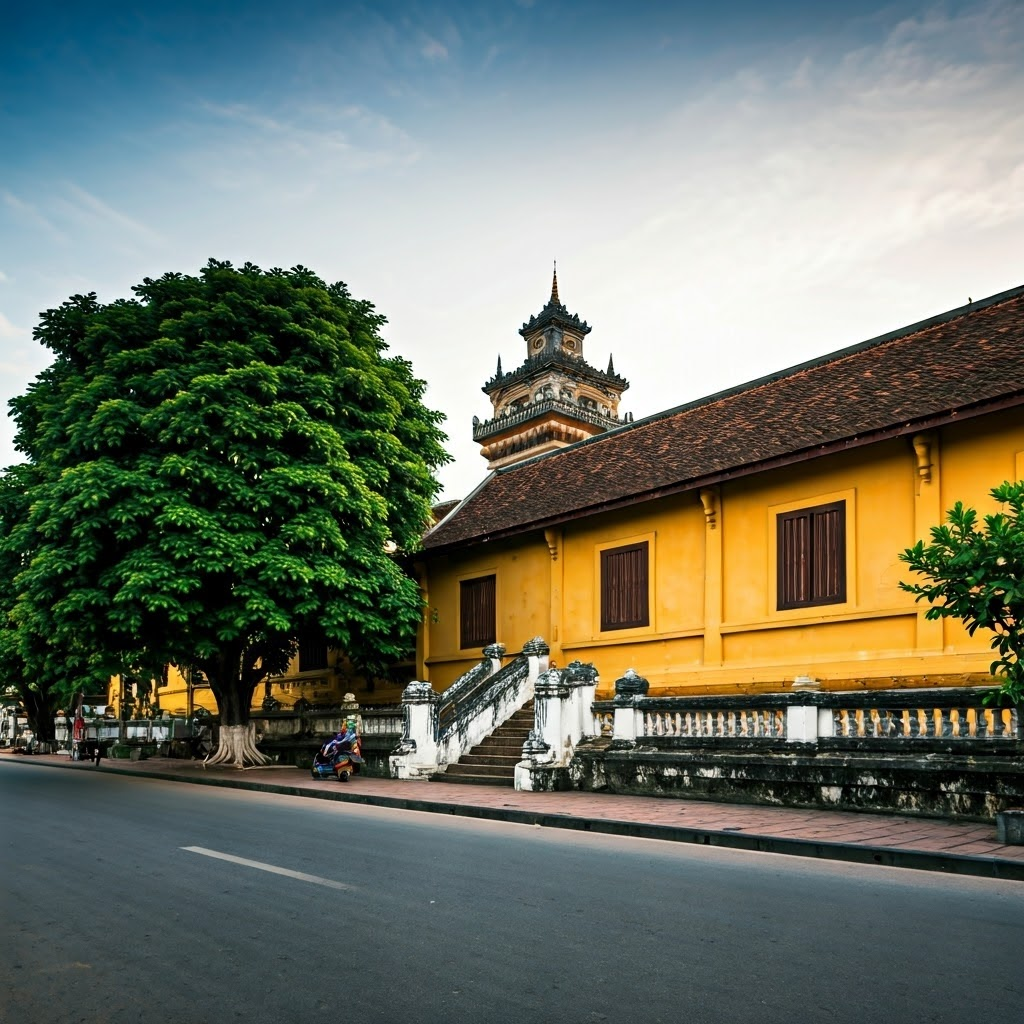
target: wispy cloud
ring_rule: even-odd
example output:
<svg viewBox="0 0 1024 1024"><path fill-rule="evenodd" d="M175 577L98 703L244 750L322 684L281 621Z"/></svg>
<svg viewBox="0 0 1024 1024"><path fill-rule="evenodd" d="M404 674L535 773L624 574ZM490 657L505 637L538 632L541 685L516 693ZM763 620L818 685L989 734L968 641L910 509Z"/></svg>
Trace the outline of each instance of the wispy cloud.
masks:
<svg viewBox="0 0 1024 1024"><path fill-rule="evenodd" d="M1024 110L1015 99L1024 93L1024 27L1005 25L1006 4L995 4L955 17L935 12L899 23L881 42L831 58L826 54L804 54L786 66L759 64L744 68L670 115L657 146L664 168L675 154L675 181L661 182L660 199L631 232L635 243L688 244L704 233L718 253L742 251L745 238L773 239L770 257L758 264L759 280L794 280L796 275L834 274L841 268L949 230L985 228L1024 218ZM694 137L703 140L700 148L687 145Z"/></svg>
<svg viewBox="0 0 1024 1024"><path fill-rule="evenodd" d="M212 169L229 164L259 175L259 167L265 167L269 173L280 167L281 160L302 162L302 179L308 181L339 170L362 172L415 162L419 155L419 147L415 140L391 118L362 104L346 103L331 105L320 102L298 104L272 113L246 104L222 104L203 101L201 108L219 127L216 153L209 154ZM254 163L243 157L246 153L260 156Z"/></svg>
<svg viewBox="0 0 1024 1024"><path fill-rule="evenodd" d="M443 61L447 60L449 56L449 50L439 41L431 37L427 37L420 49L420 53L425 59L436 61L438 60Z"/></svg>
<svg viewBox="0 0 1024 1024"><path fill-rule="evenodd" d="M18 217L28 222L33 226L44 230L54 239L61 242L68 242L68 236L54 225L52 221L42 214L36 206L19 198L10 192L4 191L3 198L5 205Z"/></svg>
<svg viewBox="0 0 1024 1024"><path fill-rule="evenodd" d="M58 196L56 201L73 218L90 222L136 236L149 243L158 243L162 241L160 234L145 224L116 209L99 198L73 182L66 182L66 188L71 198L71 202Z"/></svg>
<svg viewBox="0 0 1024 1024"><path fill-rule="evenodd" d="M29 337L31 332L26 328L19 327L14 324L0 311L0 339L19 339Z"/></svg>

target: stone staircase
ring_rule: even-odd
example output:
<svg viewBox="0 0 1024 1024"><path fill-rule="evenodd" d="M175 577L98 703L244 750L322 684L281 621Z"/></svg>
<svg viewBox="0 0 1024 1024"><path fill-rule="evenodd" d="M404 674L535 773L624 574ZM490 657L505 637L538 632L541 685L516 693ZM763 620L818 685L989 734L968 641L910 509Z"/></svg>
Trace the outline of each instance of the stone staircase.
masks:
<svg viewBox="0 0 1024 1024"><path fill-rule="evenodd" d="M457 763L449 765L445 771L430 777L432 781L514 787L514 767L522 758L522 748L534 724L534 702L532 698L523 708L516 712L481 743L462 756Z"/></svg>

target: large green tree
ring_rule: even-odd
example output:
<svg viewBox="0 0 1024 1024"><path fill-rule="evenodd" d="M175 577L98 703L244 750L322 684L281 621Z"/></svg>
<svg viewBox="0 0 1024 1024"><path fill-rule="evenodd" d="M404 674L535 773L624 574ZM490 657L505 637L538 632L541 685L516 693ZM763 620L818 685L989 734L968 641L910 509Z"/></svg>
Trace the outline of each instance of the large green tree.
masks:
<svg viewBox="0 0 1024 1024"><path fill-rule="evenodd" d="M38 467L25 462L0 473L0 690L14 694L24 710L38 744L52 744L55 739L55 714L61 708L67 711L75 706L77 695L83 689L93 690L102 685L109 667L107 660L97 651L83 649L76 643L56 644L52 642L53 625L50 608L40 607L20 619L14 614L19 599L17 579L33 557L33 534L28 525L32 488L40 478Z"/></svg>
<svg viewBox="0 0 1024 1024"><path fill-rule="evenodd" d="M899 557L926 580L921 583L901 582L901 588L930 603L926 618L954 617L962 620L971 636L979 629L992 631L991 647L999 654L989 671L1000 680L1003 695L1015 703L1024 702L1024 481L1003 483L989 493L1006 509L979 519L978 512L958 501L947 514L946 523L932 528L930 545L920 541Z"/></svg>
<svg viewBox="0 0 1024 1024"><path fill-rule="evenodd" d="M434 471L447 460L439 414L424 406L424 387L406 360L388 355L379 333L384 318L340 284L328 285L302 266L285 272L211 261L196 277L172 273L133 288L136 298L101 305L93 294L76 296L43 314L35 336L54 353L54 361L11 406L18 426L16 444L39 474L28 490L14 618L25 644L43 624L49 645L89 653L93 663L156 672L166 662L203 672L217 700L222 727L215 759L238 764L263 760L252 741L249 713L255 688L268 673L283 671L300 638L325 641L371 671L403 652L421 617L419 590L390 552L416 549L437 490Z"/></svg>

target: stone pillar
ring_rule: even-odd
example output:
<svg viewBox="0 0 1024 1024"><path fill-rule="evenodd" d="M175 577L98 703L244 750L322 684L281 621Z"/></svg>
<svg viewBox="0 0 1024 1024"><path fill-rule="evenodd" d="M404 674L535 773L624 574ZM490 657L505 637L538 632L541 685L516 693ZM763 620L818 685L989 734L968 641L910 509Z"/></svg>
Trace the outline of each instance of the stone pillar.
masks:
<svg viewBox="0 0 1024 1024"><path fill-rule="evenodd" d="M703 665L710 667L721 667L723 657L721 628L723 604L723 544L721 491L719 487L700 489L699 495L705 515L704 629L703 650Z"/></svg>
<svg viewBox="0 0 1024 1024"><path fill-rule="evenodd" d="M572 741L574 745L584 738L595 736L594 719L592 706L598 682L598 671L592 663L585 664L576 659L568 665L562 675L563 682L569 687L569 714L572 718L573 723L571 731Z"/></svg>
<svg viewBox="0 0 1024 1024"><path fill-rule="evenodd" d="M817 707L809 705L786 707L786 742L817 744L819 723ZM820 690L820 682L809 676L797 676L792 685L793 692L816 692Z"/></svg>
<svg viewBox="0 0 1024 1024"><path fill-rule="evenodd" d="M939 436L936 431L915 434L910 442L913 450L915 488L913 540L928 539L931 528L944 521L944 511L941 500L941 458ZM927 619L926 614L930 605L926 602L917 602L917 633L916 648L917 652L941 653L944 648L944 619Z"/></svg>
<svg viewBox="0 0 1024 1024"><path fill-rule="evenodd" d="M615 703L613 729L613 742L633 745L642 730L641 713L636 705L638 700L646 696L649 688L648 681L636 673L631 667L615 684Z"/></svg>
<svg viewBox="0 0 1024 1024"><path fill-rule="evenodd" d="M572 726L567 699L570 691L558 669L550 669L539 675L534 687L535 709L535 728L533 732L548 750L546 761L564 764L572 748ZM524 757L527 752L524 745Z"/></svg>
<svg viewBox="0 0 1024 1024"><path fill-rule="evenodd" d="M543 739L540 732L536 728L531 730L522 750L523 760L516 764L514 771L514 787L516 791L532 791L536 788L535 769L552 764L552 752L550 747Z"/></svg>
<svg viewBox="0 0 1024 1024"><path fill-rule="evenodd" d="M405 719L403 736L395 752L390 758L390 770L392 777L402 779L416 778L437 771L438 706L440 698L428 682L412 682L405 689L402 700Z"/></svg>
<svg viewBox="0 0 1024 1024"><path fill-rule="evenodd" d="M494 675L501 670L501 661L506 651L505 645L498 643L494 643L483 648L482 651L483 658L491 661L490 675Z"/></svg>
<svg viewBox="0 0 1024 1024"><path fill-rule="evenodd" d="M550 648L540 636L533 638L523 645L522 652L528 659L529 665L529 677L535 681L540 675L548 670L550 659Z"/></svg>

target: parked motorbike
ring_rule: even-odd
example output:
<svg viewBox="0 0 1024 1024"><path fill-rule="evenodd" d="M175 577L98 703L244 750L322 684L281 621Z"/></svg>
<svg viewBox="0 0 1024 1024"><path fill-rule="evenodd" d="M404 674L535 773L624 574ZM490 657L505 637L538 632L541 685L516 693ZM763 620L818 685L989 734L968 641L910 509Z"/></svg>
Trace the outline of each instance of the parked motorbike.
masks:
<svg viewBox="0 0 1024 1024"><path fill-rule="evenodd" d="M353 774L358 774L363 761L360 740L356 737L339 740L333 740L323 746L314 758L311 774L314 779L335 778L342 782L347 782Z"/></svg>

